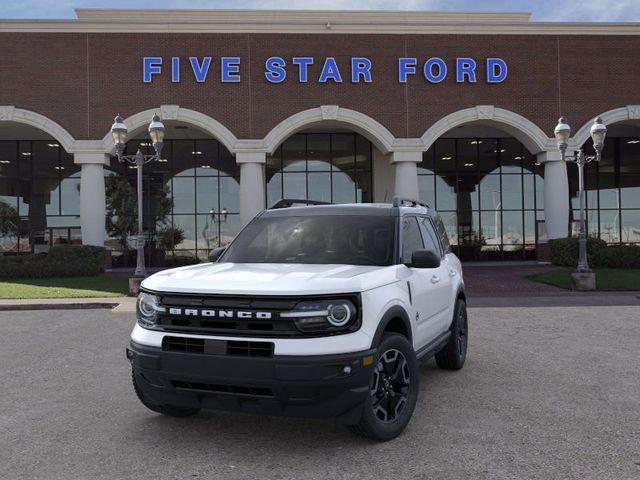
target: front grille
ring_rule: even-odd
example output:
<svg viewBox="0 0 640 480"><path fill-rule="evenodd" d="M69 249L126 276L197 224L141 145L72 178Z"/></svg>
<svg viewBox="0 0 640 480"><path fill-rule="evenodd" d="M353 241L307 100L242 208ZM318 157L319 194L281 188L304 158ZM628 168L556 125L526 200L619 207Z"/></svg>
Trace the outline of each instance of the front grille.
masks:
<svg viewBox="0 0 640 480"><path fill-rule="evenodd" d="M317 298L332 298L325 296L291 296L257 297L166 293L159 294L161 304L166 310L158 315L157 328L168 332L245 337L270 337L277 338L300 337L310 337L309 333L301 332L296 326L293 318L281 318L280 313L292 310L301 301ZM358 294L340 294L335 297L350 299L360 312L360 298ZM354 328L358 328L359 322L354 324ZM348 333L347 330L335 333ZM196 345L188 348L198 348Z"/></svg>
<svg viewBox="0 0 640 480"><path fill-rule="evenodd" d="M197 339L185 337L173 337L167 336L163 338L162 347L164 351L175 351L193 353L204 353L205 349L205 343L204 339Z"/></svg>
<svg viewBox="0 0 640 480"><path fill-rule="evenodd" d="M238 336L262 336L285 337L302 335L296 327L292 319L280 318L279 312L293 309L299 300L290 298L277 299L269 298L225 297L209 296L205 297L199 296L169 294L161 296L161 304L167 308L166 313L160 314L158 320L158 327L168 331L197 333L208 334L224 334ZM248 314L251 318L225 318L218 315L211 317L184 314L187 309L198 309L198 313L203 309L214 311L225 310L233 312L241 311ZM271 318L255 318L259 312L268 312ZM171 307L180 310L181 314L170 314Z"/></svg>
<svg viewBox="0 0 640 480"><path fill-rule="evenodd" d="M274 344L270 342L239 341L238 341L227 341L227 354L230 355L254 357L273 357Z"/></svg>
<svg viewBox="0 0 640 480"><path fill-rule="evenodd" d="M272 357L274 350L274 344L270 342L242 341L231 341L212 339L203 339L187 337L164 336L162 344L162 349L166 351L190 353L199 353L221 355L241 356L248 357Z"/></svg>
<svg viewBox="0 0 640 480"><path fill-rule="evenodd" d="M274 397L273 391L269 388L264 387L212 384L195 382L180 380L172 380L171 382L174 388L178 389L205 392L217 393L248 396L263 397Z"/></svg>

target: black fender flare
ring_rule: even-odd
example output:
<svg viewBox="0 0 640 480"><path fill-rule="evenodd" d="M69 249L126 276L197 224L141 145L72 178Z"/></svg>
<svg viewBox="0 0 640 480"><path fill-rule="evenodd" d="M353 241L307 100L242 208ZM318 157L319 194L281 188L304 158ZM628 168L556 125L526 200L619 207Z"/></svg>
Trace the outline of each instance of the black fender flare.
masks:
<svg viewBox="0 0 640 480"><path fill-rule="evenodd" d="M387 326L393 319L398 318L402 320L408 335L409 342L412 343L412 328L408 313L406 311L402 306L396 305L389 308L382 317L375 332L372 342L372 348L375 348L380 342Z"/></svg>
<svg viewBox="0 0 640 480"><path fill-rule="evenodd" d="M459 299L461 299L465 301L466 304L466 295L465 291L464 284L460 284L458 287L455 297L454 310L452 316L450 325L449 330L452 327L454 318L455 318L455 306L457 303Z"/></svg>

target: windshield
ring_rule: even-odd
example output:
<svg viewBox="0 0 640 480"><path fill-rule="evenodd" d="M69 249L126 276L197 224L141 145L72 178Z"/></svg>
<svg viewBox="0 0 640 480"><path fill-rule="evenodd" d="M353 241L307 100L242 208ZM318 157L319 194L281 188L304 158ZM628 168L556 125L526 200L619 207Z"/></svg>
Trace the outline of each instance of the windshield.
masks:
<svg viewBox="0 0 640 480"><path fill-rule="evenodd" d="M306 217L300 216L288 216L260 217L252 221L236 238L219 262L246 263L285 263L370 265L384 266L393 264L394 227L396 218L388 216L315 215Z"/></svg>

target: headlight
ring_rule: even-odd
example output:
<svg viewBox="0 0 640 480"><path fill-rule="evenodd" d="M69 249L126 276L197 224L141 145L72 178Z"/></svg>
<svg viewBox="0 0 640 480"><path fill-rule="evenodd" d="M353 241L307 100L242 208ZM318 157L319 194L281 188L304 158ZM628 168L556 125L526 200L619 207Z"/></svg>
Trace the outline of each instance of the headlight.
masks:
<svg viewBox="0 0 640 480"><path fill-rule="evenodd" d="M158 296L146 292L142 292L138 295L137 302L137 317L140 324L147 327L154 326L157 322L157 317L158 313L164 312L165 308L160 305L160 300Z"/></svg>
<svg viewBox="0 0 640 480"><path fill-rule="evenodd" d="M351 300L343 299L330 299L326 300L313 300L300 302L292 311L280 313L280 318L292 318L297 328L301 331L307 333L328 333L346 330L353 326L357 320L357 312L356 307Z"/></svg>

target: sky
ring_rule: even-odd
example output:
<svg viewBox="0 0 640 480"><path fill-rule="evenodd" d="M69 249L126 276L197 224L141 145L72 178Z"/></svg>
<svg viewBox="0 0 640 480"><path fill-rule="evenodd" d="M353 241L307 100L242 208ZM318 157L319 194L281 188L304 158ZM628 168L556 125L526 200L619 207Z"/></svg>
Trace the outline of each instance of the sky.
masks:
<svg viewBox="0 0 640 480"><path fill-rule="evenodd" d="M234 8L257 9L331 9L370 10L411 10L482 11L504 11L531 12L533 21L640 22L640 0L469 0L161 0L0 0L0 18L75 18L74 8L157 8L159 3L165 8Z"/></svg>

